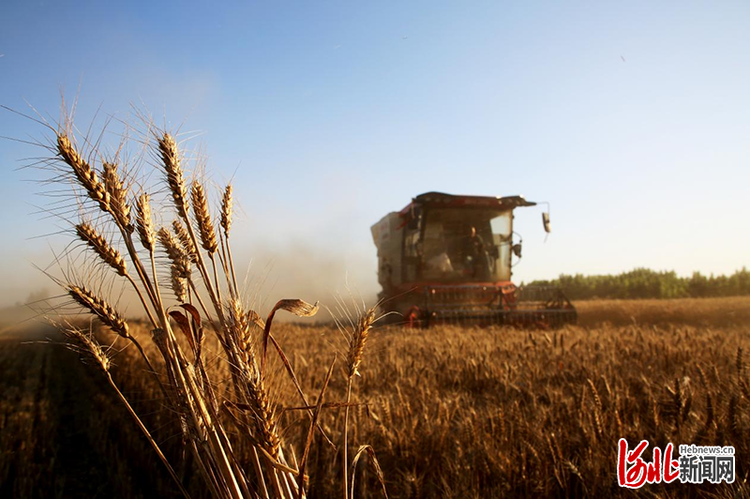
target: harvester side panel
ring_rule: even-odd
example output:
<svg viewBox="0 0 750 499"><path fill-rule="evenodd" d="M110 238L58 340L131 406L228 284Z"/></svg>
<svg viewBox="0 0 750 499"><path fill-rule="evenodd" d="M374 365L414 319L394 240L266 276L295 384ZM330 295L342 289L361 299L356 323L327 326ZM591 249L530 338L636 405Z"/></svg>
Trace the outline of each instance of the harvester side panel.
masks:
<svg viewBox="0 0 750 499"><path fill-rule="evenodd" d="M371 227L372 236L377 249L378 261L378 278L381 286L385 291L401 284L402 264L401 259L403 226L403 221L397 212L391 212Z"/></svg>

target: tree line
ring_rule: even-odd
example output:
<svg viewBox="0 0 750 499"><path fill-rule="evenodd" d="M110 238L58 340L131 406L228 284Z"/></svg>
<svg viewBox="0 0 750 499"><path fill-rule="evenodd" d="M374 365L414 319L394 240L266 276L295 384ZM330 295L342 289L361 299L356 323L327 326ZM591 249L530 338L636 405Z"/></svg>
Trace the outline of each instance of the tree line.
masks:
<svg viewBox="0 0 750 499"><path fill-rule="evenodd" d="M654 271L643 267L615 275L584 275L580 274L570 275L563 274L552 280L536 280L527 285L556 286L562 288L570 299L576 300L601 298L616 299L625 299L705 297L717 297L750 295L750 272L744 267L731 275L704 275L696 271L689 277L678 277L674 271Z"/></svg>

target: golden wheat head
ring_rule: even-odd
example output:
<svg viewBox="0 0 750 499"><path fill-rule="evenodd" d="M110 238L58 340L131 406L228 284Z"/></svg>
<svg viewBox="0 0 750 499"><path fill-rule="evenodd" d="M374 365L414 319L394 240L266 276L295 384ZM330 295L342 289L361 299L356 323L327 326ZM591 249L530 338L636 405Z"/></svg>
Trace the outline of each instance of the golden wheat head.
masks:
<svg viewBox="0 0 750 499"><path fill-rule="evenodd" d="M347 360L350 378L359 374L358 369L361 363L366 343L367 343L372 326L375 321L375 308L371 308L359 317L357 324L351 336Z"/></svg>
<svg viewBox="0 0 750 499"><path fill-rule="evenodd" d="M117 334L125 338L129 337L128 324L112 306L105 300L95 295L84 286L77 286L70 283L67 287L69 295L80 305L88 310L94 315L104 324L109 327Z"/></svg>
<svg viewBox="0 0 750 499"><path fill-rule="evenodd" d="M191 271L190 259L182 247L179 241L174 237L170 231L163 227L159 229L158 234L159 241L160 241L173 265L177 266L177 271L179 276L186 279L190 277Z"/></svg>
<svg viewBox="0 0 750 499"><path fill-rule="evenodd" d="M165 133L158 141L158 147L167 176L167 182L171 192L174 203L178 213L184 220L188 219L187 211L188 207L186 198L187 194L182 167L176 142L170 133Z"/></svg>
<svg viewBox="0 0 750 499"><path fill-rule="evenodd" d="M75 342L75 346L70 347L76 351L89 355L103 371L108 372L110 367L111 362L108 356L97 342L93 338L90 334L86 334L76 328L71 327L62 329L63 334L69 339Z"/></svg>
<svg viewBox="0 0 750 499"><path fill-rule="evenodd" d="M119 175L116 164L107 162L104 162L102 176L106 192L109 194L111 210L118 224L125 230L132 233L134 229L130 221L130 206L127 200L128 192L123 183Z"/></svg>
<svg viewBox="0 0 750 499"><path fill-rule="evenodd" d="M151 212L150 200L150 196L143 192L138 198L136 202L136 226L140 240L144 247L150 252L154 252L155 236Z"/></svg>
<svg viewBox="0 0 750 499"><path fill-rule="evenodd" d="M126 263L119 251L112 247L104 237L93 227L89 224L84 222L76 225L76 232L80 239L87 243L102 260L116 271L120 276L125 276L127 271L126 267Z"/></svg>
<svg viewBox="0 0 750 499"><path fill-rule="evenodd" d="M182 270L176 264L172 264L170 269L171 273L171 286L176 298L178 302L183 303L187 302L187 281L183 274Z"/></svg>
<svg viewBox="0 0 750 499"><path fill-rule="evenodd" d="M198 253L191 237L184 225L180 221L179 219L174 219L172 223L174 233L177 237L184 251L193 263L198 263Z"/></svg>
<svg viewBox="0 0 750 499"><path fill-rule="evenodd" d="M225 237L229 237L232 220L233 208L232 185L228 184L225 189L222 199L220 224L224 231Z"/></svg>
<svg viewBox="0 0 750 499"><path fill-rule="evenodd" d="M61 133L57 135L57 151L58 155L64 162L70 166L78 183L84 188L91 199L98 203L100 207L103 211L111 213L110 196L92 166L82 158L67 135Z"/></svg>
<svg viewBox="0 0 750 499"><path fill-rule="evenodd" d="M192 199L194 214L200 237L203 248L210 254L216 253L218 247L217 239L211 219L207 200L203 186L198 181L194 181L192 185Z"/></svg>

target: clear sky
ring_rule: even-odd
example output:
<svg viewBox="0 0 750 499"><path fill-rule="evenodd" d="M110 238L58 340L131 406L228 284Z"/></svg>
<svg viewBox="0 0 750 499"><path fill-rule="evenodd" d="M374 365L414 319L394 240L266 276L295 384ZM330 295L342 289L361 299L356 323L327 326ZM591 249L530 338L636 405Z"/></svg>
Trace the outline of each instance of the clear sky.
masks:
<svg viewBox="0 0 750 499"><path fill-rule="evenodd" d="M348 1L344 2L38 2L5 0L0 9L0 104L27 112L27 102L53 119L59 118L60 88L69 99L79 95L78 124L85 128L97 111L129 121L132 102L171 126L201 133L192 144L204 148L217 185L234 175L235 192L242 209L234 251L253 258L250 274L256 280L266 275L274 294L317 294L341 289L345 278L365 295L377 289L375 249L368 228L389 211L401 209L415 195L428 191L490 195L524 194L529 200L550 201L553 232L545 243L538 208L517 211L517 229L524 237L524 259L514 270L517 281L555 277L561 273L615 273L641 266L679 272L730 273L750 263L747 198L750 175L750 5L747 1L695 2ZM34 172L15 169L39 149L0 139L0 303L22 300L44 282L31 264L47 265L51 247L64 248L66 237L31 238L58 230L57 224L32 213L42 200ZM0 136L43 139L46 131L34 123L2 110Z"/></svg>

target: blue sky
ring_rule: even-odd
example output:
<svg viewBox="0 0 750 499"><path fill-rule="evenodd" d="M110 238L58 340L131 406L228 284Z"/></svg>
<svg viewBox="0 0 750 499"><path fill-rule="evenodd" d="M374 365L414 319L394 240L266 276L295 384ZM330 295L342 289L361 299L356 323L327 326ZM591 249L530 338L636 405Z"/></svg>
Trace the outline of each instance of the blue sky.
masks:
<svg viewBox="0 0 750 499"><path fill-rule="evenodd" d="M69 100L79 95L77 123L85 129L97 111L131 121L131 103L152 113L158 123L199 134L190 144L207 154L216 185L233 176L241 210L235 251L252 258L251 278L266 276L276 294L319 293L340 289L345 279L365 294L377 290L375 253L368 227L389 211L400 209L411 197L426 191L491 195L524 194L528 199L551 202L553 232L545 244L538 208L517 212L517 229L524 237L524 259L515 269L516 280L550 278L562 273L614 273L642 266L679 272L729 273L750 263L746 199L750 177L750 4L743 2L243 2L239 3L43 2L5 1L0 9L0 104L27 112L26 101L53 119L59 118L61 88ZM20 300L44 282L30 263L49 263L49 247L64 248L66 237L30 239L59 229L33 213L40 189L33 171L15 169L39 150L3 139L0 144L0 233L6 234L0 266L0 302ZM43 127L5 111L0 112L0 136L45 138Z"/></svg>

